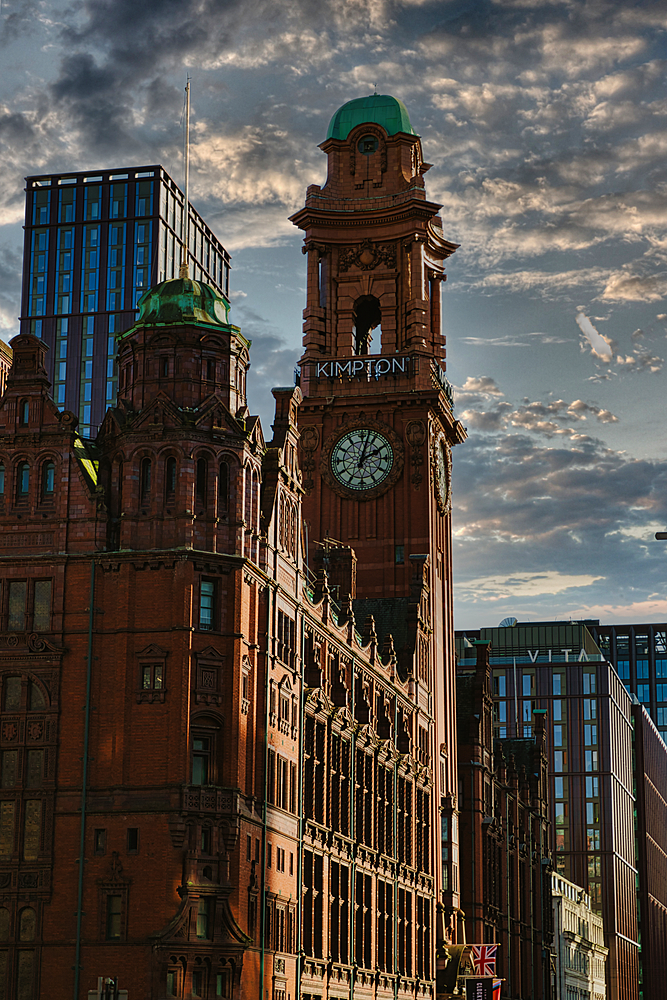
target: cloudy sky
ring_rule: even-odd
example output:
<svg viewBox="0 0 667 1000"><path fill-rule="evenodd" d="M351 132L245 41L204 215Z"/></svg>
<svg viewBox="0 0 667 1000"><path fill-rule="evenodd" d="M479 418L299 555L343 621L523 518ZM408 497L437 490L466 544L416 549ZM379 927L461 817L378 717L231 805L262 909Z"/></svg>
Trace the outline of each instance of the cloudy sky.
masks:
<svg viewBox="0 0 667 1000"><path fill-rule="evenodd" d="M667 621L667 544L653 541L654 531L667 527L667 452L664 360L667 350L667 9L661 0L177 0L0 0L0 336L7 340L17 328L25 174L160 162L181 181L183 85L188 72L192 80L192 201L233 255L233 316L255 343L250 401L271 432L270 385L289 383L299 350L305 274L300 237L286 219L303 201L306 185L324 181L325 157L317 147L337 106L377 90L403 99L433 168L426 178L430 198L441 202L445 236L462 245L450 262L442 303L451 381L457 386L457 411L470 436L455 454L456 626L494 625L510 613L522 620L595 617L605 622Z"/></svg>

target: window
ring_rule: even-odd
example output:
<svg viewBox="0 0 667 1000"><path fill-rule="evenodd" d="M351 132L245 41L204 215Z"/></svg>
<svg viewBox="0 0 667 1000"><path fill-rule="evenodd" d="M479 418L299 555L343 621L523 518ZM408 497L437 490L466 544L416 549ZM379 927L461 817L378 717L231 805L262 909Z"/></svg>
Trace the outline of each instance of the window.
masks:
<svg viewBox="0 0 667 1000"><path fill-rule="evenodd" d="M36 913L34 909L30 907L25 907L21 912L20 916L19 935L20 941L34 941L36 928Z"/></svg>
<svg viewBox="0 0 667 1000"><path fill-rule="evenodd" d="M283 663L292 666L294 661L295 643L295 621L279 609L277 617L277 623L278 629L276 654Z"/></svg>
<svg viewBox="0 0 667 1000"><path fill-rule="evenodd" d="M210 783L211 747L212 737L196 736L193 738L192 785L206 785Z"/></svg>
<svg viewBox="0 0 667 1000"><path fill-rule="evenodd" d="M53 499L55 484L55 464L52 462L46 462L42 468L42 500L49 500Z"/></svg>
<svg viewBox="0 0 667 1000"><path fill-rule="evenodd" d="M395 562L398 566L398 564L404 564L404 545L395 545Z"/></svg>
<svg viewBox="0 0 667 1000"><path fill-rule="evenodd" d="M121 928L122 896L119 894L108 894L106 898L106 940L120 940L121 936Z"/></svg>
<svg viewBox="0 0 667 1000"><path fill-rule="evenodd" d="M34 586L33 630L37 631L49 631L51 626L51 604L52 580L36 580Z"/></svg>
<svg viewBox="0 0 667 1000"><path fill-rule="evenodd" d="M28 400L22 400L19 404L19 421L21 426L27 426L29 422L30 405Z"/></svg>
<svg viewBox="0 0 667 1000"><path fill-rule="evenodd" d="M200 609L199 622L201 630L214 630L215 585L214 581L202 579L200 587Z"/></svg>
<svg viewBox="0 0 667 1000"><path fill-rule="evenodd" d="M150 458L144 458L141 463L141 503L144 504L150 501L152 470L152 464Z"/></svg>
<svg viewBox="0 0 667 1000"><path fill-rule="evenodd" d="M166 980L166 990L168 998L177 996L178 984L178 972L175 970L168 970Z"/></svg>
<svg viewBox="0 0 667 1000"><path fill-rule="evenodd" d="M200 939L206 939L211 937L211 921L210 917L211 913L211 899L208 897L200 897L197 915L196 936Z"/></svg>
<svg viewBox="0 0 667 1000"><path fill-rule="evenodd" d="M146 691L150 690L155 691L159 691L163 689L164 681L164 666L161 662L154 664L142 664L142 683L141 681L142 690Z"/></svg>
<svg viewBox="0 0 667 1000"><path fill-rule="evenodd" d="M192 997L203 997L203 970L194 970L192 974Z"/></svg>
<svg viewBox="0 0 667 1000"><path fill-rule="evenodd" d="M23 631L25 628L25 619L27 588L27 581L10 581L9 586L8 613L8 631Z"/></svg>
<svg viewBox="0 0 667 1000"><path fill-rule="evenodd" d="M221 462L219 468L219 509L221 513L228 511L229 505L229 486L230 482L229 467L228 462Z"/></svg>
<svg viewBox="0 0 667 1000"><path fill-rule="evenodd" d="M136 854L139 850L139 828L128 828L127 833L127 852L131 854Z"/></svg>
<svg viewBox="0 0 667 1000"><path fill-rule="evenodd" d="M30 467L28 463L24 462L19 464L17 471L17 502L24 503L28 500L30 484Z"/></svg>
<svg viewBox="0 0 667 1000"><path fill-rule="evenodd" d="M636 659L636 671L638 679L648 679L649 675L649 663L648 659Z"/></svg>
<svg viewBox="0 0 667 1000"><path fill-rule="evenodd" d="M176 460L173 456L167 459L165 471L165 497L167 505L175 501L176 487Z"/></svg>
<svg viewBox="0 0 667 1000"><path fill-rule="evenodd" d="M617 662L617 671L620 679L625 680L629 680L630 676L630 667L629 660L623 660L619 659Z"/></svg>
<svg viewBox="0 0 667 1000"><path fill-rule="evenodd" d="M637 696L639 701L643 703L650 703L650 684L637 684Z"/></svg>
<svg viewBox="0 0 667 1000"><path fill-rule="evenodd" d="M5 489L5 467L4 463L0 463L0 498L4 497Z"/></svg>
<svg viewBox="0 0 667 1000"><path fill-rule="evenodd" d="M94 854L100 856L106 854L106 829L94 829Z"/></svg>
<svg viewBox="0 0 667 1000"><path fill-rule="evenodd" d="M196 470L196 502L202 507L206 508L207 492L207 459L201 458L197 461Z"/></svg>
<svg viewBox="0 0 667 1000"><path fill-rule="evenodd" d="M17 774L18 750L4 750L2 753L1 776L1 784L2 788L13 788L17 782Z"/></svg>

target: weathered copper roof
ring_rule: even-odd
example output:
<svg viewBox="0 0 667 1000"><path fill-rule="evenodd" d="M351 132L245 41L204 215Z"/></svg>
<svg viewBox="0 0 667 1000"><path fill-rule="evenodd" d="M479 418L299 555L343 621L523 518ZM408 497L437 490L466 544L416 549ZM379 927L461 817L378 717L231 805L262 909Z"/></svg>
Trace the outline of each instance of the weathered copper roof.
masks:
<svg viewBox="0 0 667 1000"><path fill-rule="evenodd" d="M351 100L338 109L330 121L327 138L346 139L352 129L363 123L374 123L383 127L390 136L400 132L416 134L411 125L406 107L401 101L391 96L374 94L367 97Z"/></svg>
<svg viewBox="0 0 667 1000"><path fill-rule="evenodd" d="M138 302L139 316L133 327L161 325L202 325L210 327L228 327L229 303L210 285L198 282L188 277L180 277L164 281L147 291ZM122 335L127 336L129 331Z"/></svg>

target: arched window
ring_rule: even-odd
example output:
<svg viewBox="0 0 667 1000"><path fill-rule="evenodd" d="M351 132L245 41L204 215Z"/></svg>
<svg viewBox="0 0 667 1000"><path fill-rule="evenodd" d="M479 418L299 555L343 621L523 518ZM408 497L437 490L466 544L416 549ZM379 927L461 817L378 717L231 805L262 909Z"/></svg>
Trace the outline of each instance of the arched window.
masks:
<svg viewBox="0 0 667 1000"><path fill-rule="evenodd" d="M206 507L207 491L207 480L208 464L206 458L201 458L197 461L196 468L196 503L202 507Z"/></svg>
<svg viewBox="0 0 667 1000"><path fill-rule="evenodd" d="M222 461L219 467L219 485L218 489L219 501L219 509L220 513L227 513L229 508L229 487L230 483L229 470L229 463Z"/></svg>
<svg viewBox="0 0 667 1000"><path fill-rule="evenodd" d="M381 324L381 309L379 300L375 296L369 295L361 296L356 302L354 310L355 332L355 355L365 355L370 353L371 332Z"/></svg>
<svg viewBox="0 0 667 1000"><path fill-rule="evenodd" d="M165 495L166 503L170 504L175 501L176 485L176 459L173 457L169 457L166 462L165 471Z"/></svg>
<svg viewBox="0 0 667 1000"><path fill-rule="evenodd" d="M28 499L30 483L30 467L27 461L19 464L17 472L17 500L25 502Z"/></svg>
<svg viewBox="0 0 667 1000"><path fill-rule="evenodd" d="M150 458L144 458L141 463L141 499L142 505L150 500L152 477L152 464Z"/></svg>
<svg viewBox="0 0 667 1000"><path fill-rule="evenodd" d="M55 464L50 461L44 464L42 468L42 499L52 499L53 497L55 486Z"/></svg>

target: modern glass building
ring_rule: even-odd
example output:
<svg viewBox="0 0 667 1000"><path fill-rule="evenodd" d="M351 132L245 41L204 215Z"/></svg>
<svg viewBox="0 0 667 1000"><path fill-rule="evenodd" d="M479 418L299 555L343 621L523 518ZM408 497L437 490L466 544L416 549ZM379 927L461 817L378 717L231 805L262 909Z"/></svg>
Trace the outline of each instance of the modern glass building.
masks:
<svg viewBox="0 0 667 1000"><path fill-rule="evenodd" d="M153 165L76 173L26 177L26 207L20 332L40 336L51 348L47 356L54 397L59 407L72 411L78 417L80 434L94 436L108 406L116 400L116 337L135 322L137 302L147 289L178 274L183 243L184 194L161 166ZM228 298L230 256L200 216L190 205L188 258L190 277L207 282Z"/></svg>
<svg viewBox="0 0 667 1000"><path fill-rule="evenodd" d="M653 720L663 740L667 743L667 623L628 625L601 625L597 620L589 623L589 629L601 651L613 665L628 691L635 695Z"/></svg>
<svg viewBox="0 0 667 1000"><path fill-rule="evenodd" d="M586 889L593 909L602 915L609 954L607 966L607 997L611 1000L637 1000L639 975L632 751L632 697L596 643L588 623L524 623L455 633L459 664L473 663L476 650L469 645L473 639L491 641L492 692L494 703L494 735L499 738L532 736L534 711L546 708L552 854L557 873Z"/></svg>

